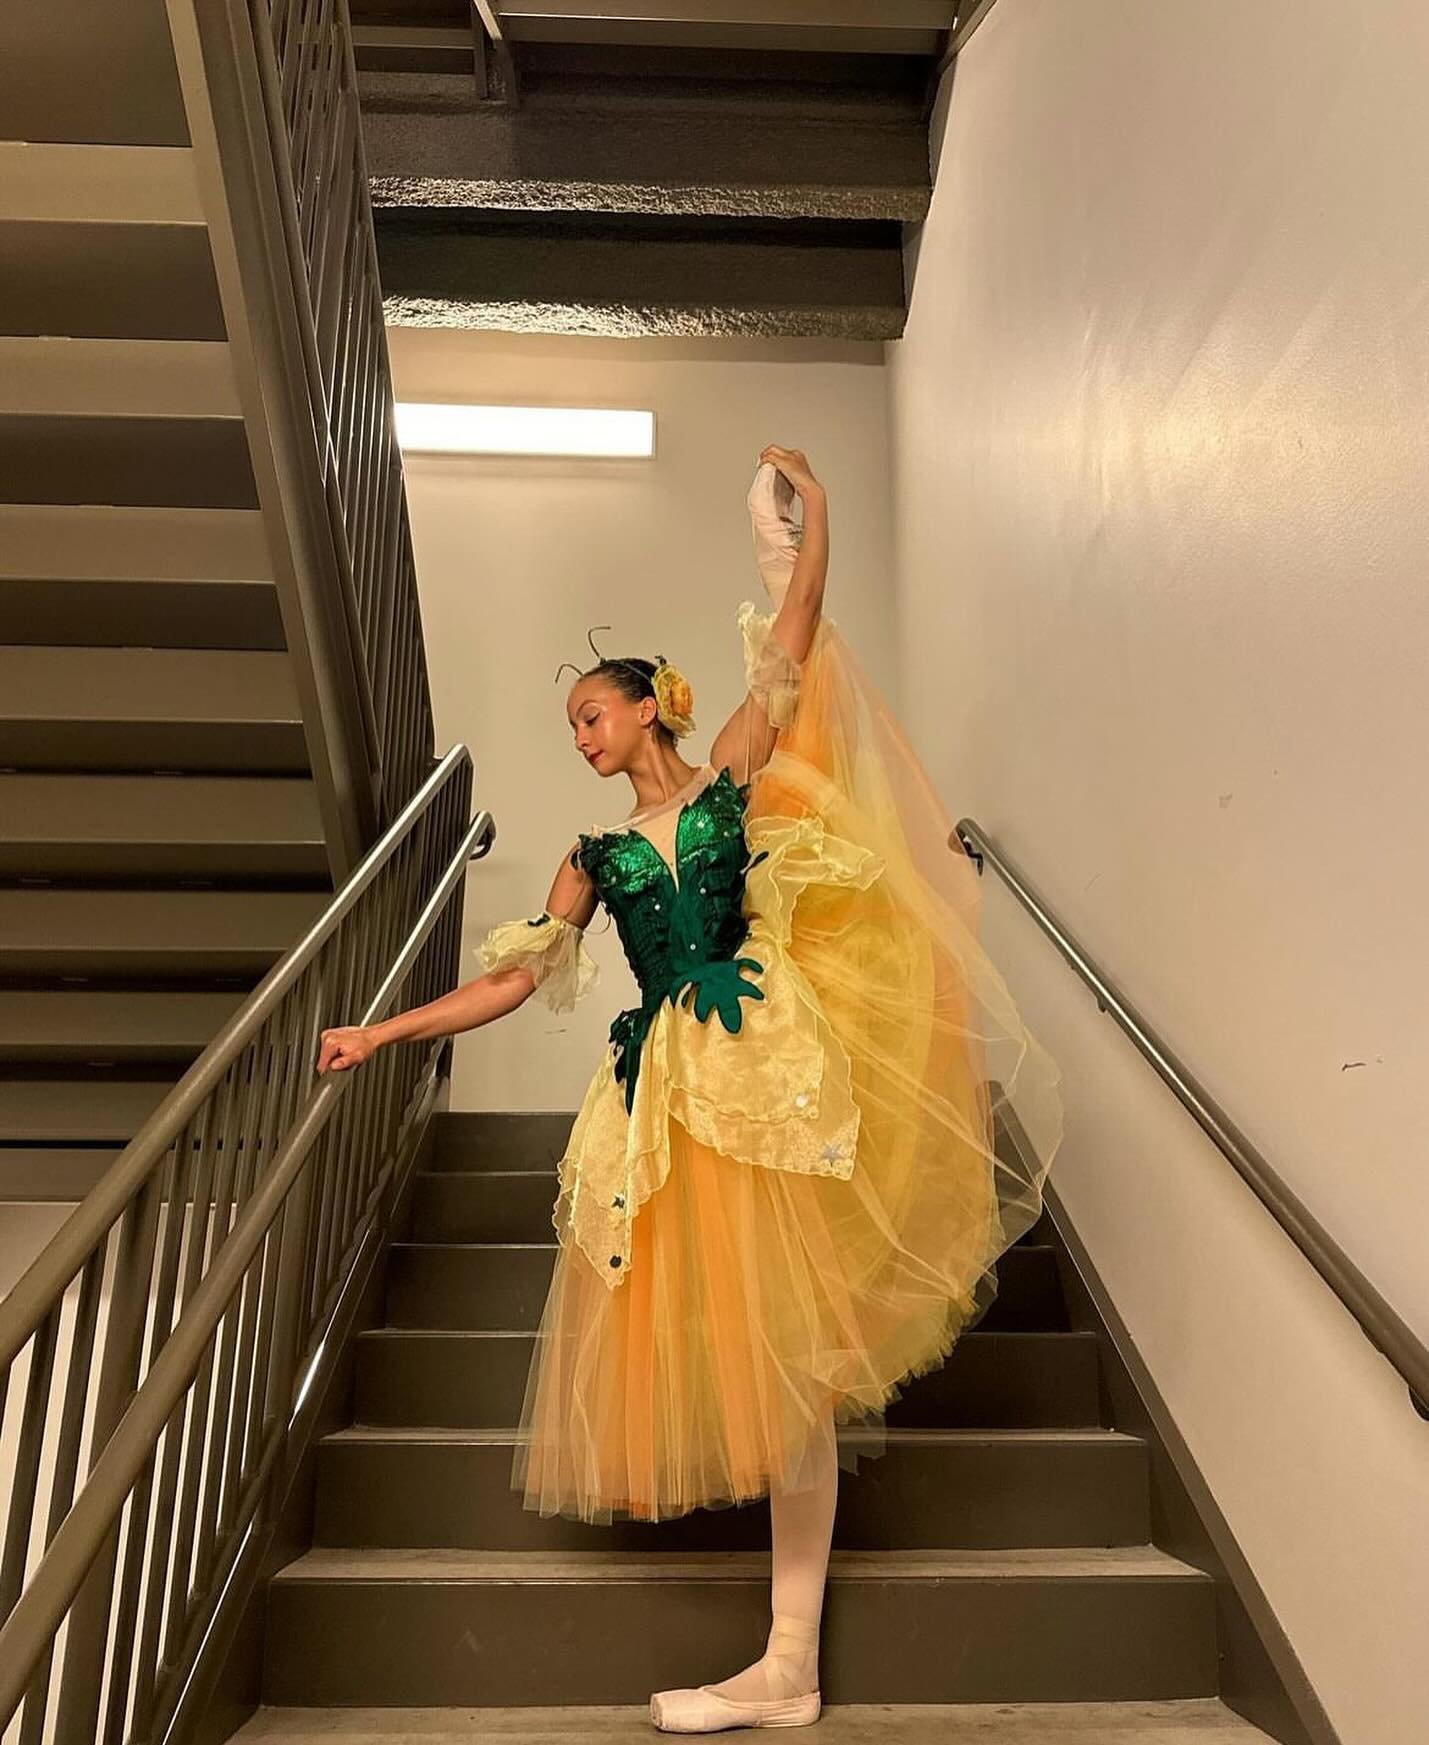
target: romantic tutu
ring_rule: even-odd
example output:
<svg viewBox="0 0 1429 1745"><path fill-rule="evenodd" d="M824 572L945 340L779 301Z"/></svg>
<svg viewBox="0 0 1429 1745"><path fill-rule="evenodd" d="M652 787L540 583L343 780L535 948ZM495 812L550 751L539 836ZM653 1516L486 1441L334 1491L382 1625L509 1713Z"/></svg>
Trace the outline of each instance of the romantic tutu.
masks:
<svg viewBox="0 0 1429 1745"><path fill-rule="evenodd" d="M746 600L738 612L748 682L779 731L772 755L745 783L707 763L660 819L581 834L577 853L616 922L642 1001L616 1018L562 1156L552 1221L559 1245L522 1402L511 1481L526 1508L593 1522L668 1517L798 1488L816 1439L834 1435L839 1464L849 1470L885 1451L884 1412L913 1379L938 1366L996 1296L996 1260L1040 1215L1044 1180L1062 1136L1060 1071L1027 1029L979 938L979 878L903 731L831 618L821 618L805 661L793 663L772 635L774 616ZM569 1009L597 980L580 928L547 915L493 927L480 948L488 970L524 964L553 1010ZM783 477L764 463L749 493L757 566L776 609L798 553Z"/></svg>

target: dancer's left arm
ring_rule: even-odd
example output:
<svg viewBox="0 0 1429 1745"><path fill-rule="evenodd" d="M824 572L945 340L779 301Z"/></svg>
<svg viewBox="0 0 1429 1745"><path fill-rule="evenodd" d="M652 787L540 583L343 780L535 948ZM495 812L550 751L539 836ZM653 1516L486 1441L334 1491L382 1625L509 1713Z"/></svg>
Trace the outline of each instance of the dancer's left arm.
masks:
<svg viewBox="0 0 1429 1745"><path fill-rule="evenodd" d="M802 500L803 532L787 591L774 621L773 634L793 660L801 665L809 654L820 617L827 575L829 546L827 498L823 486L814 476L803 451L770 445L761 452L760 461L771 461L786 478Z"/></svg>
<svg viewBox="0 0 1429 1745"><path fill-rule="evenodd" d="M787 589L769 630L769 643L759 652L750 651L749 686L745 698L716 736L709 760L717 770L727 763L744 782L767 763L777 745L781 728L790 722L800 669L811 649L820 618L828 564L828 524L826 496L802 452L770 445L763 450L759 460L772 462L800 495L803 507L803 534Z"/></svg>

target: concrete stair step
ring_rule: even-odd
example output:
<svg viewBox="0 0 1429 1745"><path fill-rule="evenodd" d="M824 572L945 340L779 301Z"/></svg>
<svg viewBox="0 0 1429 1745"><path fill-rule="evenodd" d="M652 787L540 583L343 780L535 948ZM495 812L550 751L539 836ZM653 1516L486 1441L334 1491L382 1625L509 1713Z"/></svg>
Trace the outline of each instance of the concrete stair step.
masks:
<svg viewBox="0 0 1429 1745"><path fill-rule="evenodd" d="M309 766L301 713L291 664L285 652L179 648L40 646L0 647L0 763L13 769L232 772L252 775L306 773Z"/></svg>
<svg viewBox="0 0 1429 1745"><path fill-rule="evenodd" d="M543 1220L549 1229L554 1185L547 1178L488 1176L431 1176L419 1184L414 1229L422 1240L394 1245L389 1255L387 1279L387 1320L392 1327L485 1330L534 1329L538 1324L558 1250L555 1241L448 1241L420 1190L429 1183L448 1188L465 1180L486 1188L490 1183L543 1181L546 1187ZM999 1262L999 1295L979 1324L985 1330L1065 1330L1067 1320L1053 1248L1015 1244Z"/></svg>
<svg viewBox="0 0 1429 1745"><path fill-rule="evenodd" d="M227 343L161 339L29 336L0 338L0 489L10 502L254 508L258 497Z"/></svg>
<svg viewBox="0 0 1429 1745"><path fill-rule="evenodd" d="M495 211L643 213L677 217L880 220L912 223L925 218L931 198L926 126L913 102L869 102L858 90L794 87L797 98L733 81L657 81L619 76L527 80L519 109L453 103L456 80L365 74L362 79L364 138L375 206L389 211L461 206Z"/></svg>
<svg viewBox="0 0 1429 1745"><path fill-rule="evenodd" d="M843 1549L975 1548L1140 1544L1150 1537L1147 1450L1142 1440L1107 1428L1076 1430L890 1430L884 1454L842 1475L833 1543ZM509 1482L517 1432L508 1430L411 1430L350 1427L325 1438L319 1449L316 1537L320 1546L642 1551L767 1550L771 1533L767 1499L731 1510L698 1510L665 1522L622 1521L600 1526L524 1509ZM856 1445L868 1433L844 1427L839 1440Z"/></svg>
<svg viewBox="0 0 1429 1745"><path fill-rule="evenodd" d="M824 1703L818 1723L820 1745L1002 1745L1264 1745L1271 1737L1214 1697L1125 1702L985 1703ZM647 1700L626 1705L493 1708L262 1708L233 1736L237 1745L412 1745L458 1741L465 1745L476 1735L510 1745L551 1745L567 1740L585 1745L647 1745L652 1736Z"/></svg>
<svg viewBox="0 0 1429 1745"><path fill-rule="evenodd" d="M880 0L878 7L822 5L792 7L763 0L729 0L702 16L688 8L644 5L619 8L577 0L553 6L549 0L502 0L501 13L508 39L518 44L579 43L721 47L763 52L782 50L815 53L928 55L937 53L956 8L941 0Z"/></svg>
<svg viewBox="0 0 1429 1745"><path fill-rule="evenodd" d="M45 1076L40 1073L6 1077L0 1084L0 1143L9 1146L25 1144L83 1149L121 1146L129 1140L173 1087L180 1073L175 1070L137 1075Z"/></svg>
<svg viewBox="0 0 1429 1745"><path fill-rule="evenodd" d="M548 1111L442 1111L432 1118L433 1145L427 1167L434 1170L477 1171L547 1171L553 1176L568 1141L576 1114L570 1110Z"/></svg>
<svg viewBox="0 0 1429 1745"><path fill-rule="evenodd" d="M10 502L255 508L256 491L228 345L224 342L157 339L32 336L0 339L0 473L6 500Z"/></svg>
<svg viewBox="0 0 1429 1745"><path fill-rule="evenodd" d="M264 1697L270 1703L512 1706L533 1703L641 1703L653 1689L695 1684L755 1659L767 1630L769 1553L611 1555L604 1552L353 1551L313 1550L278 1573L270 1589ZM822 1637L823 1692L829 1703L1075 1701L1212 1696L1217 1677L1214 1583L1209 1575L1150 1545L1145 1546L943 1551L833 1551Z"/></svg>
<svg viewBox="0 0 1429 1745"><path fill-rule="evenodd" d="M960 1338L943 1366L910 1382L886 1410L888 1426L953 1428L1092 1427L1099 1423L1098 1352L1094 1333L997 1333L972 1330ZM357 1341L356 1419L360 1424L495 1428L517 1424L535 1337L532 1332L438 1332L384 1328L367 1331Z"/></svg>
<svg viewBox="0 0 1429 1745"><path fill-rule="evenodd" d="M282 649L286 644L259 510L121 505L0 503L0 643L17 644L247 649Z"/></svg>
<svg viewBox="0 0 1429 1745"><path fill-rule="evenodd" d="M193 152L187 145L49 143L0 140L0 332L10 335L221 341L226 337Z"/></svg>
<svg viewBox="0 0 1429 1745"><path fill-rule="evenodd" d="M97 889L20 886L0 889L0 957L9 975L27 977L191 979L216 975L254 980L264 974L321 914L329 899L319 891L251 890Z"/></svg>
<svg viewBox="0 0 1429 1745"><path fill-rule="evenodd" d="M167 13L160 0L129 0L124 6L96 7L87 0L50 0L43 6L7 9L4 54L0 56L0 111L8 139L35 142L99 141L123 145L187 144L188 132L176 71Z"/></svg>
<svg viewBox="0 0 1429 1745"><path fill-rule="evenodd" d="M147 881L190 878L234 884L256 880L309 885L328 881L328 862L315 789L311 780L295 777L187 776L50 773L0 774L0 815L7 823L0 841L0 877Z"/></svg>
<svg viewBox="0 0 1429 1745"><path fill-rule="evenodd" d="M0 989L0 1063L68 1062L107 1066L123 1063L168 1061L181 1062L194 1058L246 998L244 991L145 991Z"/></svg>
<svg viewBox="0 0 1429 1745"><path fill-rule="evenodd" d="M654 216L642 213L531 213L469 208L402 211L380 208L375 212L385 317L391 324L441 324L506 331L579 333L623 338L638 335L804 337L878 341L901 336L905 318L901 224L895 221Z"/></svg>

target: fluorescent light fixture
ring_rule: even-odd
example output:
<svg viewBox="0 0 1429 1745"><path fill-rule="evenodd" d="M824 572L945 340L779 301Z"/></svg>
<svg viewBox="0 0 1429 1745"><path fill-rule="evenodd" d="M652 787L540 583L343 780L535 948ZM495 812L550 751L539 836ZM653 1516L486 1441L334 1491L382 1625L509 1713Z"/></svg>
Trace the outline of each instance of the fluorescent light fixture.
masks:
<svg viewBox="0 0 1429 1745"><path fill-rule="evenodd" d="M395 407L397 440L405 451L483 454L570 456L644 457L653 456L654 412L645 410L485 404L398 402Z"/></svg>

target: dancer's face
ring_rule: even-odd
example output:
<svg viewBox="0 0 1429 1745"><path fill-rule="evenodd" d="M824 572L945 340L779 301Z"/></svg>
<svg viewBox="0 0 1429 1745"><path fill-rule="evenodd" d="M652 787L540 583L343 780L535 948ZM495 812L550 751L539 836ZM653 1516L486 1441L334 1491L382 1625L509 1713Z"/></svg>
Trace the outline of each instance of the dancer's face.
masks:
<svg viewBox="0 0 1429 1745"><path fill-rule="evenodd" d="M658 706L652 696L634 703L606 680L592 678L579 680L568 695L567 712L576 748L598 774L607 776L625 771L633 765Z"/></svg>

